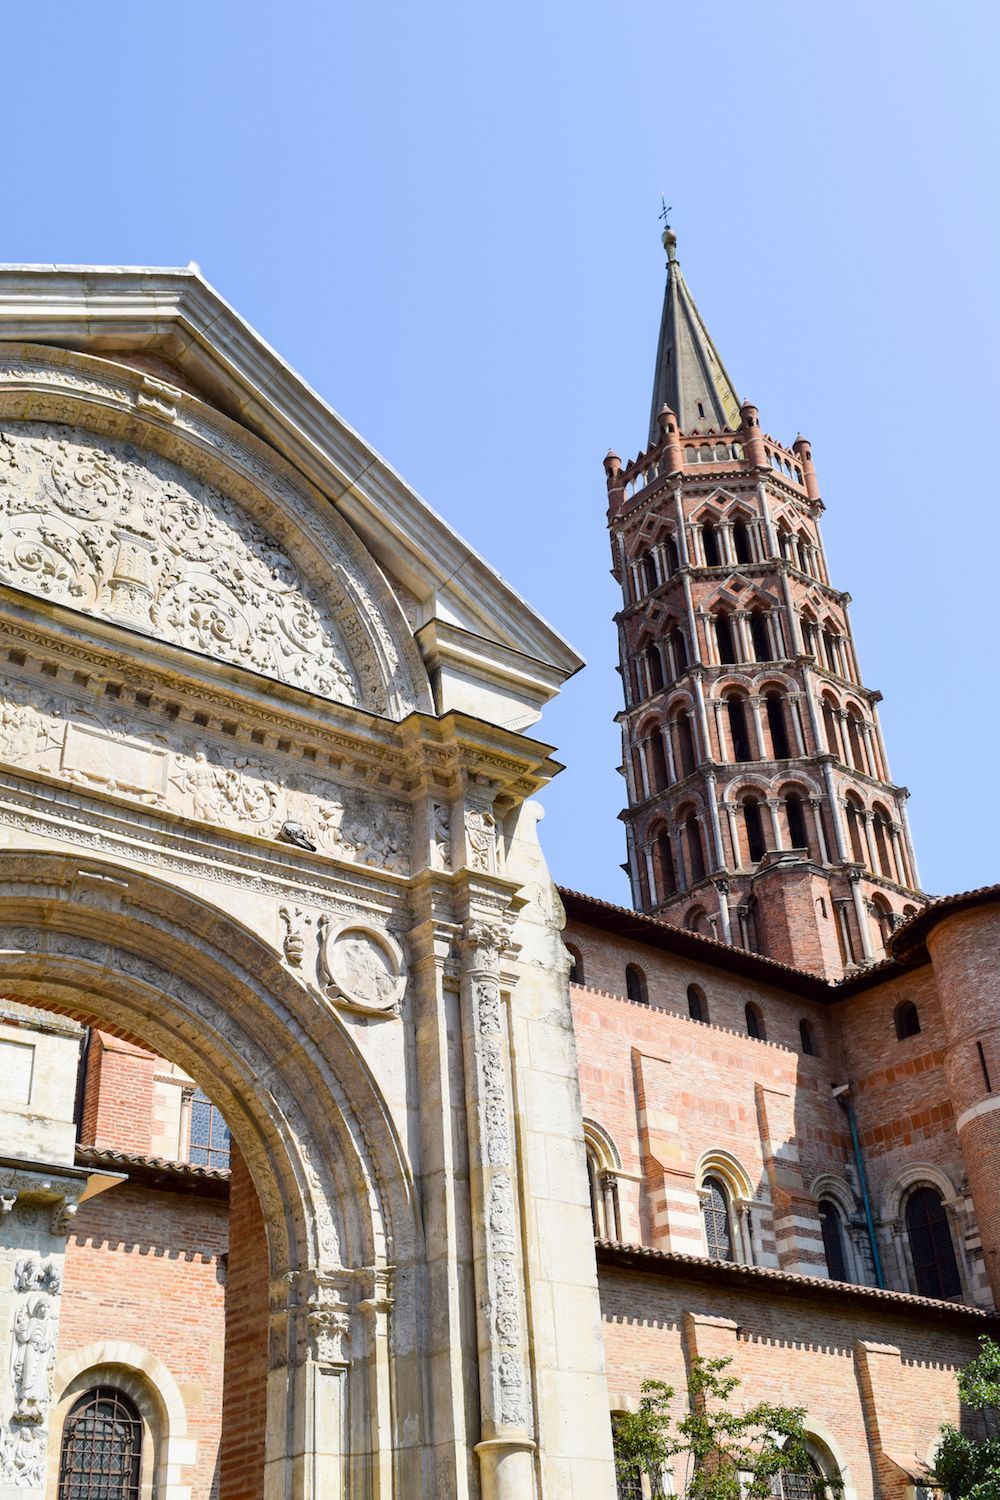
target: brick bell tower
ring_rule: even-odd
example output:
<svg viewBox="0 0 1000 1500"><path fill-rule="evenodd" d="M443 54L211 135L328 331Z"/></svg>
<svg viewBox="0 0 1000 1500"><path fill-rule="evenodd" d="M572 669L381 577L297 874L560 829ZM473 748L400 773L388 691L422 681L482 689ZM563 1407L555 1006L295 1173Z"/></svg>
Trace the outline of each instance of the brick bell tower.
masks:
<svg viewBox="0 0 1000 1500"><path fill-rule="evenodd" d="M831 978L883 958L889 933L923 901L905 813L906 790L892 782L875 709L882 695L862 685L848 614L849 597L829 581L819 523L824 508L807 439L782 447L762 431L756 407L741 402L681 273L673 230L666 228L667 278L655 372L649 447L627 466L612 452L605 459L614 576L624 592L618 622L625 709L620 715L628 806L624 813L633 904L643 912Z"/></svg>

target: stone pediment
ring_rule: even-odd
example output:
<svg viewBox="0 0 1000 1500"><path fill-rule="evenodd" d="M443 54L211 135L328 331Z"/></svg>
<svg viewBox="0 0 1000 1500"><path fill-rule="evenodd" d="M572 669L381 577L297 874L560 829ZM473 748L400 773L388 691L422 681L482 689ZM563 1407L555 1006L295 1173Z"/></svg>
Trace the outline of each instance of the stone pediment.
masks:
<svg viewBox="0 0 1000 1500"><path fill-rule="evenodd" d="M0 582L214 658L237 665L341 703L386 711L384 687L369 662L355 662L332 608L274 538L220 490L158 454L78 428L35 422L5 423L0 442Z"/></svg>
<svg viewBox="0 0 1000 1500"><path fill-rule="evenodd" d="M420 671L403 672L411 678L432 674L437 709L458 708L503 725L535 712L582 663L565 641L450 527L234 313L193 267L178 270L15 266L0 269L0 347L46 344L99 357L112 383L135 385L134 403L155 426L174 420L172 413L215 410L263 442L317 492L330 518L347 525L394 594L393 603L423 659ZM357 661L343 661L338 690L348 699ZM338 651L335 633L328 632L330 674ZM0 426L10 413L0 394ZM409 696L419 701L421 684L416 681ZM395 713L403 712L402 689ZM315 607L308 589L301 593Z"/></svg>

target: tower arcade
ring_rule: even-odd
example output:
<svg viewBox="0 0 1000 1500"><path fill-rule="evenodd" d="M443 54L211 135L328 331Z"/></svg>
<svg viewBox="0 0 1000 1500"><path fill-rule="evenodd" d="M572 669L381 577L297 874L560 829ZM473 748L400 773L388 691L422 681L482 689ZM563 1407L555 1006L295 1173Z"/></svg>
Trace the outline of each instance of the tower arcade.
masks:
<svg viewBox="0 0 1000 1500"><path fill-rule="evenodd" d="M629 875L636 909L831 978L882 958L891 932L922 900L906 817L907 791L891 779L876 709L881 694L863 685L848 614L849 596L830 582L820 530L823 506L809 442L800 436L787 448L762 432L757 407L740 400L680 271L674 231L666 229L667 275L647 450L625 466L613 451L605 459L614 575L623 589L623 606L617 617L625 706L621 716Z"/></svg>

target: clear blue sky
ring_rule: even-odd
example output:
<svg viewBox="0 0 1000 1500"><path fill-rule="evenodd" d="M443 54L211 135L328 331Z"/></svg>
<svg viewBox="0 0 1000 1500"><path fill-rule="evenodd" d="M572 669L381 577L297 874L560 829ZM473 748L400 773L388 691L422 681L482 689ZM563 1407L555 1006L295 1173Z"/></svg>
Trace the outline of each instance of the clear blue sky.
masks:
<svg viewBox="0 0 1000 1500"><path fill-rule="evenodd" d="M547 794L543 839L559 881L625 901L616 712L619 705L601 458L610 444L627 459L643 445L662 284L657 195L667 192L685 272L736 382L778 439L810 436L828 510L824 528L834 583L849 589L864 679L885 692L884 725L894 776L913 790L910 806L925 886L938 893L1000 879L1000 801L992 786L997 745L997 479L998 55L1000 12L994 4L718 3L711 7L662 3L354 4L204 0L201 4L14 7L5 18L4 260L168 264L196 260L221 293L571 640L590 663L541 722L569 768ZM963 743L975 758L967 774L957 758Z"/></svg>

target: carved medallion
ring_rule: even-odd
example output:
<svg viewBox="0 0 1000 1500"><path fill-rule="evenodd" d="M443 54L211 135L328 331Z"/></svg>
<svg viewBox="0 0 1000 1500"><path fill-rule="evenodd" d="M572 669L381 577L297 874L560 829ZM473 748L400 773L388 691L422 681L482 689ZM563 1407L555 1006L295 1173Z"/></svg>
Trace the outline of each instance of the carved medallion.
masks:
<svg viewBox="0 0 1000 1500"><path fill-rule="evenodd" d="M365 1012L379 1014L396 1014L405 986L402 952L397 943L384 931L347 919L336 923L325 921L321 949L321 959L328 997L337 1003Z"/></svg>

